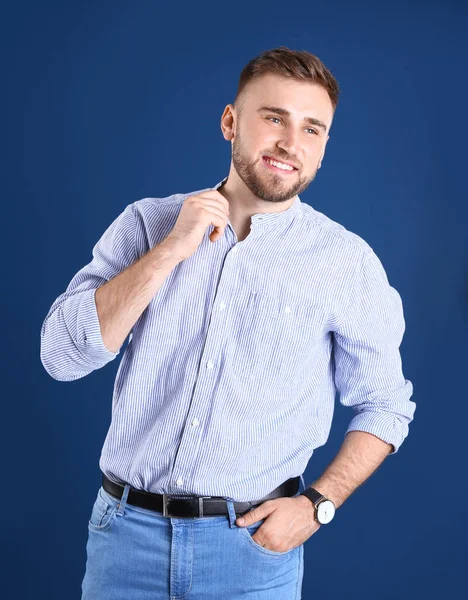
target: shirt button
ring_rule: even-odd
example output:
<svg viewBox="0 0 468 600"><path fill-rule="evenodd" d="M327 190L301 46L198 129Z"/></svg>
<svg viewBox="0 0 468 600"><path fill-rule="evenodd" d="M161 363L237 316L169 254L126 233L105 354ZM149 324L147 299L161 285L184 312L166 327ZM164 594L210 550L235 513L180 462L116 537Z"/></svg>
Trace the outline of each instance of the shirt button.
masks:
<svg viewBox="0 0 468 600"><path fill-rule="evenodd" d="M183 480L182 478L178 478L176 482L177 485L180 486L183 484Z"/></svg>
<svg viewBox="0 0 468 600"><path fill-rule="evenodd" d="M220 305L220 310L224 310L224 309L226 306L224 302L221 302Z"/></svg>
<svg viewBox="0 0 468 600"><path fill-rule="evenodd" d="M291 308L288 306L286 306L285 311L286 313L290 313L291 312Z"/></svg>
<svg viewBox="0 0 468 600"><path fill-rule="evenodd" d="M192 424L194 426L198 426L199 424L199 423L198 419L194 418L196 419L193 419Z"/></svg>
<svg viewBox="0 0 468 600"><path fill-rule="evenodd" d="M232 252L237 252L237 247L236 246L232 248Z"/></svg>
<svg viewBox="0 0 468 600"><path fill-rule="evenodd" d="M212 369L214 365L213 361L211 360L210 359L207 363L207 367L208 369Z"/></svg>

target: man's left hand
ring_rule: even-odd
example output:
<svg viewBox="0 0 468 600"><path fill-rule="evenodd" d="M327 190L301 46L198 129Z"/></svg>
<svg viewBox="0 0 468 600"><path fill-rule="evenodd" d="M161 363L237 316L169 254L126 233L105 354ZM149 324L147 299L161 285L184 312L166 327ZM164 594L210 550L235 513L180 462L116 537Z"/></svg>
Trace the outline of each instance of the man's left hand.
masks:
<svg viewBox="0 0 468 600"><path fill-rule="evenodd" d="M295 497L284 497L266 501L235 520L238 527L245 527L253 524L262 519L266 519L251 538L258 544L273 551L284 552L301 545L322 526L315 519L315 508L307 496L299 495ZM239 521L243 516L244 522Z"/></svg>

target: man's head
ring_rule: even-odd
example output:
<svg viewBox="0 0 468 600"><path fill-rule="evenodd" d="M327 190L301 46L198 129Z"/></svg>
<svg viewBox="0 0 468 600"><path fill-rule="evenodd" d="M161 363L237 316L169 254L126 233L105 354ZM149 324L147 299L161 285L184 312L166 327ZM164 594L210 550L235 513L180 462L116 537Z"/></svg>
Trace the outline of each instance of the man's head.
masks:
<svg viewBox="0 0 468 600"><path fill-rule="evenodd" d="M340 91L337 81L317 57L305 51L294 51L282 46L263 53L249 62L242 71L234 104L226 106L221 119L221 126L225 139L230 140L232 145L232 165L237 175L256 197L272 202L283 202L304 191L315 177L322 161ZM296 167L295 171L286 171L270 166L265 160L265 155Z"/></svg>

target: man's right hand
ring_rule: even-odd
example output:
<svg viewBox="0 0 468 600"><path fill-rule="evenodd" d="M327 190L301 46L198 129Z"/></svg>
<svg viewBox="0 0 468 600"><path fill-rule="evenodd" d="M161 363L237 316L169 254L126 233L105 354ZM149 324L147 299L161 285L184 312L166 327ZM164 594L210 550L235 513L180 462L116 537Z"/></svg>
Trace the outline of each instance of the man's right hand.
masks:
<svg viewBox="0 0 468 600"><path fill-rule="evenodd" d="M229 215L229 203L221 193L215 190L209 190L198 195L190 196L185 199L174 227L167 237L160 243L165 247L170 247L172 251L180 260L184 260L193 254L200 244L208 226L212 224L214 228L209 237L212 243L223 236Z"/></svg>

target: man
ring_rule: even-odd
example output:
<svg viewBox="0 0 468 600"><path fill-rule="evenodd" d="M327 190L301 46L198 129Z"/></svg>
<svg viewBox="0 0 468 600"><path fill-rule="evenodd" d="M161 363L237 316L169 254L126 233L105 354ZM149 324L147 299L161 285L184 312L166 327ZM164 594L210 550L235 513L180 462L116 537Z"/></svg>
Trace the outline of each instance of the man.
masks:
<svg viewBox="0 0 468 600"><path fill-rule="evenodd" d="M380 260L364 240L301 201L298 194L307 189L322 164L339 93L337 81L318 58L304 51L298 53L283 46L257 56L243 69L234 105L227 105L221 119L222 134L233 145L229 176L211 188L164 198L146 198L127 206L93 248L93 260L76 274L66 290L53 304L41 329L41 360L52 377L65 382L77 379L115 359L128 335L128 342L117 373L112 404L112 420L99 462L104 478L90 517L83 599L186 597L192 599L301 598L304 542L332 519L336 510L405 439L415 408L412 384L403 377L399 349L405 326L400 295L389 283ZM337 389L342 403L355 411L341 449L323 475L299 493L303 473L314 450L328 440Z"/></svg>

